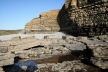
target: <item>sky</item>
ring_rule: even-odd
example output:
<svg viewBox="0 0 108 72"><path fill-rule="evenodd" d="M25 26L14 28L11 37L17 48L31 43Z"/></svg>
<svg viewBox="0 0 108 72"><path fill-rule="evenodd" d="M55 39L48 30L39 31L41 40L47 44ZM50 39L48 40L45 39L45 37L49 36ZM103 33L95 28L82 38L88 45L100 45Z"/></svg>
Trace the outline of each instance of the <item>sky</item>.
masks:
<svg viewBox="0 0 108 72"><path fill-rule="evenodd" d="M39 14L45 12L47 12L51 10L61 9L65 1L66 0L0 0L0 30L13 30L24 29L26 23L27 23L33 19L34 18L39 17Z"/></svg>

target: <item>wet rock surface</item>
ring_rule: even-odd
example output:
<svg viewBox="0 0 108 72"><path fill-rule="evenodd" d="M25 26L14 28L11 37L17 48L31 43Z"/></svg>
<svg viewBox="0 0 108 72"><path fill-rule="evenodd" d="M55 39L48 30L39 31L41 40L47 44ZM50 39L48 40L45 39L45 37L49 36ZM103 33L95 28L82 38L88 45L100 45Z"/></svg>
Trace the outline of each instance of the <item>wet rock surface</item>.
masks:
<svg viewBox="0 0 108 72"><path fill-rule="evenodd" d="M100 72L98 68L93 68L90 66L88 66L84 64L77 60L75 61L66 61L62 63L52 64L47 63L49 64L39 64L38 66L39 70L38 68L37 72L42 72L46 71L47 72L48 71L49 72L50 69L50 72Z"/></svg>

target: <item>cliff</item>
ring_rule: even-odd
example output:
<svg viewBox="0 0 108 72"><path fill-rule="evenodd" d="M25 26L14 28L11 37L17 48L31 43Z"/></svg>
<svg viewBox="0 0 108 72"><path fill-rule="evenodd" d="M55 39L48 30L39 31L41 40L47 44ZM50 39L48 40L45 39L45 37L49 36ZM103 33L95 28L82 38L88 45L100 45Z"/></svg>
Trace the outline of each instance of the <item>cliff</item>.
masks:
<svg viewBox="0 0 108 72"><path fill-rule="evenodd" d="M31 21L25 25L25 31L28 32L42 32L47 31L45 32L52 31L59 31L60 30L59 25L57 21L57 17L59 12L59 10L51 10L53 11L42 13L41 13L39 18L36 18Z"/></svg>
<svg viewBox="0 0 108 72"><path fill-rule="evenodd" d="M53 10L49 12L41 13L39 18L36 18L31 21L30 22L26 24L25 28L25 32L49 32L47 31L51 32L58 31L63 31L65 32L76 36L81 35L91 36L105 34L108 32L108 2L107 2L108 0L80 0L81 1L75 0L66 0L65 4L64 5L61 10Z"/></svg>
<svg viewBox="0 0 108 72"><path fill-rule="evenodd" d="M77 1L79 0L66 0L66 1L63 7L59 13L58 18L58 22L60 26L62 32L63 31L67 33L69 33L73 35L86 35L86 36L91 34L95 35L106 34L104 33L108 32L108 0L83 0Z"/></svg>

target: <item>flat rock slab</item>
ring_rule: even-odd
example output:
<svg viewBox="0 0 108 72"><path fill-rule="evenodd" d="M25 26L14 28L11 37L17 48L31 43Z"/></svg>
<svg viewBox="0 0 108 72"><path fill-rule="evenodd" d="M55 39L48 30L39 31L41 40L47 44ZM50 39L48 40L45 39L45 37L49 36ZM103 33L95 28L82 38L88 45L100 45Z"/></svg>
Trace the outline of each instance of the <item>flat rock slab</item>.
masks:
<svg viewBox="0 0 108 72"><path fill-rule="evenodd" d="M108 60L104 60L99 58L92 58L91 60L93 64L103 69L108 69Z"/></svg>
<svg viewBox="0 0 108 72"><path fill-rule="evenodd" d="M14 64L14 58L9 59L0 61L0 66L4 66Z"/></svg>
<svg viewBox="0 0 108 72"><path fill-rule="evenodd" d="M13 54L5 53L7 54L0 54L0 66L2 66L14 64L14 59L15 55Z"/></svg>
<svg viewBox="0 0 108 72"><path fill-rule="evenodd" d="M7 53L5 54L0 54L0 61L6 60L16 57L14 56L16 55Z"/></svg>
<svg viewBox="0 0 108 72"><path fill-rule="evenodd" d="M103 45L99 45L97 46L91 46L90 48L92 49L93 53L94 56L100 58L104 59L108 59L108 46Z"/></svg>
<svg viewBox="0 0 108 72"><path fill-rule="evenodd" d="M61 32L54 32L56 33L47 34L49 33L45 34L14 34L8 35L0 36L0 40L3 41L11 40L13 38L21 36L19 37L23 38L29 37L33 36L38 39L44 39L45 36L48 36L50 38L63 38L61 37L66 35L65 34Z"/></svg>

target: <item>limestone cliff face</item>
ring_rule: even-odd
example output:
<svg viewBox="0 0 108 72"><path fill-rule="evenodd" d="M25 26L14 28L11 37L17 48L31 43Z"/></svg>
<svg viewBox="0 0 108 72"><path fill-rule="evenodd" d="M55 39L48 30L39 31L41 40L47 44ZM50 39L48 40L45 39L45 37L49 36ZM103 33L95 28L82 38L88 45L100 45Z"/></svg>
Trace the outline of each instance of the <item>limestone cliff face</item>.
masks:
<svg viewBox="0 0 108 72"><path fill-rule="evenodd" d="M36 18L31 21L25 25L25 31L28 32L40 32L47 31L45 32L50 31L59 31L60 29L59 25L57 21L57 17L59 12L59 10L51 10L53 11L42 13L41 13L39 18Z"/></svg>
<svg viewBox="0 0 108 72"><path fill-rule="evenodd" d="M93 35L106 34L108 31L108 0L66 0L65 4L64 5L61 10L54 10L49 12L43 13L41 13L39 18L36 18L31 21L30 22L26 24L25 29L26 32L31 32L35 31L38 32L42 31L40 32L49 31L63 31L67 33L71 33L73 35L87 35L85 36Z"/></svg>
<svg viewBox="0 0 108 72"><path fill-rule="evenodd" d="M92 34L96 34L94 35L101 33L106 34L104 33L108 32L108 0L66 0L66 1L63 7L59 13L58 18L58 22L60 26L62 32L63 31L68 32L74 35L75 34L86 33L86 35Z"/></svg>

